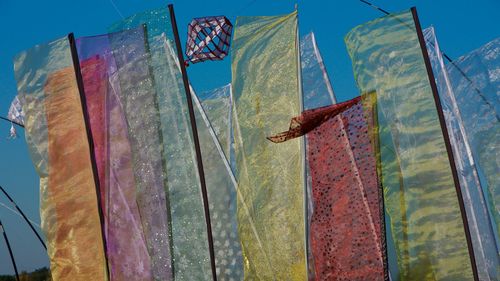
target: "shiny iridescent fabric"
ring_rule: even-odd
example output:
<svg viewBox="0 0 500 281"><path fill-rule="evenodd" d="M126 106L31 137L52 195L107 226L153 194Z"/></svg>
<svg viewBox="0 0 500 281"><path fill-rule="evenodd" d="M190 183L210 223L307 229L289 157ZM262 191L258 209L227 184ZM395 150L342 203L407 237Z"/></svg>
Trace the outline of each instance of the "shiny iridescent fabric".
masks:
<svg viewBox="0 0 500 281"><path fill-rule="evenodd" d="M157 198L165 197L163 187L159 185L149 184L147 192L142 189L136 190L136 186L142 186L135 179L145 180L141 177L137 178L134 174L134 158L137 159L138 148L129 136L127 118L120 99L124 96L131 96L134 89L120 85L119 79L132 79L130 69L116 63L115 56L127 57L127 64L135 65L142 59L147 57L145 52L140 50L140 45L144 46L143 28L141 27L131 31L125 31L121 35L113 34L79 38L77 45L91 130L94 144L94 148L101 188L101 205L104 217L104 231L106 236L108 260L111 280L153 280L153 274L151 261L155 261L155 252L148 252L147 245L152 243L158 236L158 232L168 235L168 231L165 225L154 226L154 237L149 236L150 229L157 217L149 216L146 208L155 205L159 208L157 214L166 216L166 208L161 209L162 202L156 202ZM127 37L128 49L126 50L117 42L112 42ZM154 135L149 137L154 140Z"/></svg>
<svg viewBox="0 0 500 281"><path fill-rule="evenodd" d="M18 83L18 92L23 102L23 111L25 115L25 134L31 156L40 179L40 208L42 228L45 233L53 280L89 280L104 281L108 280L104 247L95 182L90 157L90 151L77 81L68 38L64 37L46 44L39 45L18 55L14 60L15 77Z"/></svg>
<svg viewBox="0 0 500 281"><path fill-rule="evenodd" d="M158 269L162 277L169 270L166 266L172 266L172 275L175 280L211 280L211 272L206 228L194 147L186 98L182 83L182 79L172 42L173 37L167 8L163 8L134 15L113 25L109 30L114 31L133 29L142 24L147 30L146 43L149 54L147 69L133 67L138 73L150 71L152 79L142 83L151 83L154 91L149 93L139 91L133 96L127 96L124 104L126 115L135 120L129 120L129 126L137 131L133 134L137 139L137 144L144 150L150 149L148 142L152 141L143 133L149 131L157 135L160 147L151 154L141 153L145 161L153 156L158 157L165 167L162 176L152 173L160 164L144 167L139 173L148 175L151 180L162 179L167 201L162 202L169 212L169 217L157 217L152 222L169 224L170 236L158 236L151 248L158 252ZM155 205L145 206L152 214L159 209ZM127 85L139 87L138 81L126 80ZM171 280L163 277L156 280ZM148 111L152 115L144 116Z"/></svg>
<svg viewBox="0 0 500 281"><path fill-rule="evenodd" d="M388 234L394 243L393 247L396 257L390 267L392 279L407 280L472 280L473 276L468 248L456 190L434 99L423 58L423 52L420 46L412 13L408 11L397 14L392 14L369 22L352 29L345 39L347 47L352 59L354 72L357 83L362 92L376 91L381 158L381 180L384 190L384 198L388 221Z"/></svg>
<svg viewBox="0 0 500 281"><path fill-rule="evenodd" d="M297 25L297 13L283 16L265 17L238 17L235 26L232 51L232 84L234 101L233 122L237 170L236 177L241 196L238 200L238 228L243 250L245 280L307 280L305 241L304 180L302 150L303 146L299 138L277 146L265 139L267 135L286 129L289 117L299 115L300 109Z"/></svg>

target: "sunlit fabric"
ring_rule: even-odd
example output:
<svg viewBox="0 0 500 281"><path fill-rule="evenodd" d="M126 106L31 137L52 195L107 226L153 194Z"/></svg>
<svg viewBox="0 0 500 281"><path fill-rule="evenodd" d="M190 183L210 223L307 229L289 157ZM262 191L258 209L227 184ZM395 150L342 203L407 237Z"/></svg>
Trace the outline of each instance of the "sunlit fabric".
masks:
<svg viewBox="0 0 500 281"><path fill-rule="evenodd" d="M208 194L214 244L216 269L218 280L243 280L243 261L237 225L237 200L238 192L235 180L227 157L224 151L224 146L230 145L226 136L230 133L229 126L230 99L229 92L229 85L199 95L205 99L201 102L192 91L195 105L195 112L205 173Z"/></svg>
<svg viewBox="0 0 500 281"><path fill-rule="evenodd" d="M338 104L305 111L299 116L292 119L289 131L269 138L272 142L281 142L301 136L305 134L307 139L307 156L311 181L312 201L313 205L310 229L311 252L313 259L315 280L385 280L383 220L382 196L377 177L376 143L373 119L375 100L374 94L368 94L363 99L359 97L349 101Z"/></svg>
<svg viewBox="0 0 500 281"><path fill-rule="evenodd" d="M286 129L289 117L299 115L300 109L298 66L297 12L284 16L262 17L239 17L236 22L233 40L232 59L232 81L234 102L233 121L238 188L242 196L238 200L238 227L243 251L245 280L306 280L306 263L304 218L304 183L301 151L302 145L299 138L279 145L266 141L266 136Z"/></svg>
<svg viewBox="0 0 500 281"><path fill-rule="evenodd" d="M99 36L85 37L77 39L77 46L83 80L85 96L92 134L101 190L101 204L104 216L104 229L106 237L108 260L110 271L110 280L161 280L169 275L160 275L157 266L154 276L152 271L151 260L148 252L147 241L152 246L157 247L154 241L159 235L168 236L168 230L165 223L152 227L157 215L166 217L166 209L163 202L156 200L165 196L163 186L150 184L147 191L140 189L136 190L136 181L134 176L132 152L138 149L132 149L127 129L127 121L120 101L118 91L126 95L131 95L130 88L120 88L119 79L127 79L130 75L127 69L123 68L118 69L113 56L125 53L120 49L112 49L109 41L119 37L107 34ZM139 45L144 45L144 40L141 29L125 32L124 35L136 39ZM144 207L150 208L150 205L159 207L153 218ZM152 261L158 260L155 255L163 250L152 251ZM131 56L130 64L134 64L139 58ZM133 45L129 44L135 52L139 52ZM144 232L142 222L148 231ZM150 233L151 228L157 232ZM141 223L141 214L143 219Z"/></svg>
<svg viewBox="0 0 500 281"><path fill-rule="evenodd" d="M477 265L480 280L497 280L500 276L500 267L499 254L495 238L494 229L488 213L488 204L486 200L487 184L483 186L477 169L475 158L472 154L472 149L470 139L477 141L477 136L483 134L489 140L481 143L487 147L474 147L475 154L483 149L488 150L494 154L499 148L498 140L500 128L494 116L495 112L494 108L487 105L480 95L488 95L473 90L465 81L465 76L454 76L455 80L451 80L444 62L433 28L426 28L424 32L428 53L431 61L446 121L448 132L455 157L456 166L464 199L471 236L474 248L474 254ZM500 40L498 40L495 51L495 43L470 55L481 60L486 59L487 63L496 59L496 69L500 68ZM478 64L473 60L465 66L470 74L482 68L485 64ZM456 83L463 79L466 92L459 88L457 94L466 95L459 98L455 94ZM480 111L468 111L466 103L476 103L474 109L485 107ZM485 79L481 82L496 79L487 72L480 71ZM490 159L489 164L495 165L498 172L498 165L495 160L496 155L487 155ZM453 73L456 66L448 64L448 68ZM474 127L466 129L465 124L474 124ZM495 89L494 81L490 86ZM485 86L483 90L490 91ZM484 52L489 55L484 57ZM484 67L488 69L492 65Z"/></svg>
<svg viewBox="0 0 500 281"><path fill-rule="evenodd" d="M40 179L40 209L42 225L46 238L53 280L108 280L96 189L90 156L90 152L81 102L68 39L65 37L49 43L37 46L16 56L14 60L15 77L18 83L18 92L23 101L23 112L25 112L25 126L26 138L31 156Z"/></svg>
<svg viewBox="0 0 500 281"><path fill-rule="evenodd" d="M153 273L155 280L170 280L172 273L169 233L169 215L167 207L167 197L165 190L165 176L163 152L164 139L161 134L161 126L157 106L157 99L152 72L150 72L150 56L148 52L144 32L139 32L130 34L122 33L111 33L109 37L117 69L116 78L119 82L120 91L117 92L127 120L129 135L133 156L133 167L136 180L137 200L153 268Z"/></svg>
<svg viewBox="0 0 500 281"><path fill-rule="evenodd" d="M302 80L302 86L304 109L306 110L328 105L330 105L336 102L335 96L319 50L316 42L314 33L312 32L301 38L300 43L301 64L302 72L301 76Z"/></svg>
<svg viewBox="0 0 500 281"><path fill-rule="evenodd" d="M177 56L172 47L172 32L167 8L163 8L131 16L111 27L112 31L134 28L138 25L143 24L147 27L147 43L150 53L150 68L153 78L146 83L153 83L155 93L142 93L140 98L127 97L126 115L134 115L138 116L133 122L137 129L158 131L161 138L162 148L156 151L154 155L161 156L166 167L166 178L167 206L170 212L172 267L174 280L211 280L211 273L206 226L200 189L200 185L186 99L179 67L176 61ZM149 117L139 115L145 114L139 108L156 108L156 112ZM142 145L146 150L149 139L142 134L129 134L141 138ZM144 123L153 117L158 124L154 127ZM130 80L131 86L139 83ZM147 158L151 154L142 154ZM157 210L152 206L151 211Z"/></svg>
<svg viewBox="0 0 500 281"><path fill-rule="evenodd" d="M500 226L500 179L499 175L500 167L499 153L500 149L500 128L499 119L500 104L499 100L500 90L500 37L477 49L447 65L449 80L456 100L458 109L462 116L463 125L467 133L469 143L476 167L479 172L483 190L486 186L485 194L488 199L490 213L494 218L495 231L498 245Z"/></svg>
<svg viewBox="0 0 500 281"><path fill-rule="evenodd" d="M202 92L199 96L201 104L206 114L208 119L212 126L218 140L224 152L225 156L229 159L230 157L230 152L232 145L232 130L231 125L232 101L230 93L231 89L231 83L222 87L210 91Z"/></svg>
<svg viewBox="0 0 500 281"><path fill-rule="evenodd" d="M390 232L394 241L398 265L397 270L391 270L393 279L406 280L472 280L473 276L464 228L453 178L435 103L429 81L411 12L403 12L374 20L353 29L345 38L348 50L352 59L354 72L358 86L362 92L376 91L381 157L381 178L384 191L385 207L390 219Z"/></svg>

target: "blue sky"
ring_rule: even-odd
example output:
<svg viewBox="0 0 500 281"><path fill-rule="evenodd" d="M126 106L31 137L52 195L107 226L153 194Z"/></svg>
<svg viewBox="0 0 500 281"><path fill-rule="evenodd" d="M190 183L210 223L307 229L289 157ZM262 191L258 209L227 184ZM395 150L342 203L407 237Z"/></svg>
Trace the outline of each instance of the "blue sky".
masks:
<svg viewBox="0 0 500 281"><path fill-rule="evenodd" d="M89 0L81 1L55 0L45 1L23 0L0 0L0 88L0 115L6 116L10 102L16 93L16 85L13 76L12 58L19 52L37 44L61 37L72 31L78 37L105 33L108 26L124 16L165 5L169 2L153 0L144 1L134 0ZM339 102L358 95L353 78L351 64L343 40L348 31L357 25L383 15L381 13L355 0L334 1L318 0L299 1L285 0L263 0L219 1L185 0L170 2L174 4L181 34L184 42L187 23L194 17L214 15L225 15L233 21L237 15L272 15L290 13L298 2L300 31L303 34L314 31ZM390 11L400 11L417 5L422 27L434 25L442 49L452 58L456 58L478 47L500 35L498 12L500 8L500 0L478 0L400 1L374 0L376 4ZM19 138L15 140L7 140L10 124L0 121L0 185L4 187L32 219L39 222L38 207L38 179L28 154L22 130L18 130ZM21 218L0 206L0 217L8 233L20 270L29 270L48 265L48 261L43 249ZM190 66L188 70L193 85L198 92L227 84L230 80L229 58L221 62L212 62ZM13 273L4 241L0 239L0 274ZM8 204L7 200L0 195L0 203Z"/></svg>

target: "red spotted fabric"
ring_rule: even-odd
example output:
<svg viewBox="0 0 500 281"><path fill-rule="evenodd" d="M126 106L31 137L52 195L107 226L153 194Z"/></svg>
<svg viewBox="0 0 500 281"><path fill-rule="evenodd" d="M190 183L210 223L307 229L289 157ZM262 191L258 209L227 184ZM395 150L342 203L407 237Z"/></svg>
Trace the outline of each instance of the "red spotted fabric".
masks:
<svg viewBox="0 0 500 281"><path fill-rule="evenodd" d="M381 190L377 177L377 163L373 133L373 108L363 98L357 98L344 103L307 111L292 120L290 130L268 139L279 142L305 134L307 139L307 156L312 184L313 212L310 224L310 244L314 262L315 280L367 280L374 281L386 279L385 262L385 244L383 236L383 207Z"/></svg>

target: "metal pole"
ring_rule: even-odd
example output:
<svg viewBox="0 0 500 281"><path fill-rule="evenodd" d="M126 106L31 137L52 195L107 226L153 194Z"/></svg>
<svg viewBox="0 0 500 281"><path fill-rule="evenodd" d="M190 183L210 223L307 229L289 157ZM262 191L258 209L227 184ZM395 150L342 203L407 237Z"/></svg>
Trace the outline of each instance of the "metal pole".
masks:
<svg viewBox="0 0 500 281"><path fill-rule="evenodd" d="M4 120L5 121L10 122L22 128L24 128L24 125L21 124L17 122L4 117L0 116L0 120Z"/></svg>
<svg viewBox="0 0 500 281"><path fill-rule="evenodd" d="M168 7L170 12L170 16L177 53L180 67L183 79L183 83L187 101L191 126L195 148L198 172L200 180L203 202L207 232L210 256L210 260L213 280L217 281L215 258L213 238L211 224L211 220L209 208L208 197L201 152L197 128L193 106L189 82L179 35L174 10L173 5L169 3Z"/></svg>
<svg viewBox="0 0 500 281"><path fill-rule="evenodd" d="M46 251L47 249L47 248L43 240L35 229L31 222L29 220L24 213L18 206L10 196L1 185L0 188L0 189L3 193L10 201L18 211L29 226L32 230L45 249Z"/></svg>
<svg viewBox="0 0 500 281"><path fill-rule="evenodd" d="M83 116L85 125L89 148L90 153L90 157L94 181L96 189L97 205L101 227L101 232L103 244L103 248L106 264L106 273L109 280L109 272L108 259L106 238L104 230L104 220L103 211L101 205L101 199L100 184L98 176L97 164L95 156L94 143L92 135L90 121L87 108L86 100L84 94L84 88L83 79L80 66L79 61L74 34L70 33L68 36L71 52L73 65L74 67L78 89L79 94L82 107Z"/></svg>
<svg viewBox="0 0 500 281"><path fill-rule="evenodd" d="M468 221L465 209L463 197L459 182L458 175L452 150L451 144L448 133L442 107L438 93L437 87L430 60L428 54L423 34L419 20L416 8L412 6L411 10L413 17L418 38L422 52L428 76L429 82L431 87L435 102L442 132L449 160L459 204L469 252L470 260L474 278L475 281L479 281L479 280L472 242Z"/></svg>
<svg viewBox="0 0 500 281"><path fill-rule="evenodd" d="M8 250L11 260L15 272L16 278L16 280L19 281L19 276L17 266L14 257L9 241L4 227L0 218L0 230L2 231L5 242L7 246Z"/></svg>

